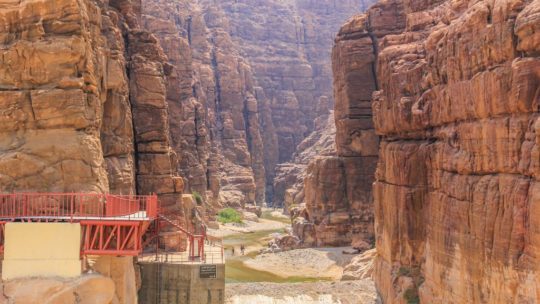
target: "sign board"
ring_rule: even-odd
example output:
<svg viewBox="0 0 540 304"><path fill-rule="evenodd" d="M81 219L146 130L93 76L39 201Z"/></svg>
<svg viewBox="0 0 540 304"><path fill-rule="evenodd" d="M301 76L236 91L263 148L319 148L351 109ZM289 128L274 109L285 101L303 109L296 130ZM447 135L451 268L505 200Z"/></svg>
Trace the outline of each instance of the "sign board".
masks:
<svg viewBox="0 0 540 304"><path fill-rule="evenodd" d="M214 279L217 278L217 266L215 265L201 265L200 268L200 278L210 279Z"/></svg>

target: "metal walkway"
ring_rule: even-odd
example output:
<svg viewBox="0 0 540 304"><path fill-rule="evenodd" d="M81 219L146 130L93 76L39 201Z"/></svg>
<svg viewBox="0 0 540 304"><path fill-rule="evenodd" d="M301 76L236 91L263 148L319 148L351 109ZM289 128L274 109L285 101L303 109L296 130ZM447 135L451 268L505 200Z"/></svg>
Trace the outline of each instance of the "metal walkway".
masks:
<svg viewBox="0 0 540 304"><path fill-rule="evenodd" d="M143 249L151 248L150 243L155 242L150 255L154 255L154 260L170 259L170 257L179 262L200 262L223 260L223 249L219 240L209 238L206 234L206 229L202 226L199 233L191 232L170 217L159 213L158 197L154 195L143 196L77 193L16 193L12 194L0 194L0 254L4 251L5 228L6 223L15 222L58 222L81 223L81 255L141 256L143 258L148 257L148 251L142 256ZM160 246L160 238L167 233L179 234L188 241L187 252L182 252L180 248L172 253L161 251ZM172 232L160 233L160 227L166 225L174 228Z"/></svg>

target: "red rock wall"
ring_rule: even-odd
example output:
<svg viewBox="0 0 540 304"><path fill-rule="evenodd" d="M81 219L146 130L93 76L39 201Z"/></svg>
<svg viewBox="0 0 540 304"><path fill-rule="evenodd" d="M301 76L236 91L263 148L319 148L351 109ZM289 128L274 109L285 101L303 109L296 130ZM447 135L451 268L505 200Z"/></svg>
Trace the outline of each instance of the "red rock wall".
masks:
<svg viewBox="0 0 540 304"><path fill-rule="evenodd" d="M375 279L377 287L385 303L408 303L419 300L423 303L537 303L540 299L537 262L536 207L539 201L538 170L540 166L538 126L540 69L539 53L540 3L536 1L498 1L449 1L423 2L382 1L341 29L357 49L359 63L376 53L377 90L373 95L373 122L378 135L382 135L376 179L373 189L375 200L375 228L377 252Z"/></svg>
<svg viewBox="0 0 540 304"><path fill-rule="evenodd" d="M104 93L105 58L104 39L100 35L101 28L99 22L103 17L97 4L89 1L79 2L65 1L24 2L2 3L0 13L0 46L0 105L2 113L0 117L0 191L80 191L103 192L108 190L108 178L100 138L100 129L102 121L103 105L107 98Z"/></svg>
<svg viewBox="0 0 540 304"><path fill-rule="evenodd" d="M375 79L374 68L376 59L370 35L359 26L363 21L355 19L345 25L337 36L332 54L332 60L334 80L334 117L336 126L335 145L335 155L319 157L309 163L304 181L305 211L300 211L300 217L293 224L295 231L304 242L310 240L319 246L344 246L352 244L356 248L364 250L370 248L373 242L373 202L372 187L377 159L379 139L373 127L371 105L371 95L378 85Z"/></svg>
<svg viewBox="0 0 540 304"><path fill-rule="evenodd" d="M0 192L79 192L141 194L158 193L164 212L172 214L180 221L191 224L191 214L180 208L183 182L176 169L176 157L170 146L169 113L166 101L165 76L172 71L157 40L151 33L141 29L139 6L129 1L55 1L11 1L0 3ZM128 286L135 286L135 278L133 274L117 285L117 295ZM131 293L125 303L136 302L135 288Z"/></svg>
<svg viewBox="0 0 540 304"><path fill-rule="evenodd" d="M284 201L283 191L274 192L273 187L277 164L292 161L298 145L312 132L316 130L314 123L319 114L318 107L320 103L326 103L328 107L332 107L331 72L330 56L332 40L340 25L349 17L365 8L365 1L359 0L337 1L303 1L299 0L277 1L260 0L256 1L219 1L217 5L215 1L204 0L205 5L219 6L228 25L228 30L241 55L250 63L256 83L261 89L258 95L264 148L264 162L266 173L267 200L281 206Z"/></svg>
<svg viewBox="0 0 540 304"><path fill-rule="evenodd" d="M279 1L172 1L151 0L142 2L143 26L157 35L174 71L167 78L167 100L172 118L169 123L173 147L179 156L179 170L187 179L186 188L203 194L217 206L222 204L243 205L247 203L272 201L275 170L278 163L291 159L298 144L313 130L320 103L329 105L327 96L331 95L330 52L333 34L346 18L363 7L363 1L346 1L336 6L333 2L291 1L286 3ZM276 201L283 203L283 190Z"/></svg>

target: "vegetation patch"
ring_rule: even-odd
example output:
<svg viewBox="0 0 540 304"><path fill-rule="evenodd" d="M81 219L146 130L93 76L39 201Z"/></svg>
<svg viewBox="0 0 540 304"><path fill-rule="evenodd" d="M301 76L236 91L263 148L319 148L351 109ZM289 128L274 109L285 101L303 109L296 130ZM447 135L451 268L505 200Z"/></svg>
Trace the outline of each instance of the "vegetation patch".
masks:
<svg viewBox="0 0 540 304"><path fill-rule="evenodd" d="M242 223L242 218L239 212L232 208L226 208L220 211L219 211L217 219L220 222L224 224L227 223Z"/></svg>
<svg viewBox="0 0 540 304"><path fill-rule="evenodd" d="M201 194L196 191L194 191L193 190L192 195L196 202L199 206L203 204L203 198Z"/></svg>
<svg viewBox="0 0 540 304"><path fill-rule="evenodd" d="M420 302L418 293L416 288L409 288L404 292L403 296L406 301L407 304L419 304Z"/></svg>

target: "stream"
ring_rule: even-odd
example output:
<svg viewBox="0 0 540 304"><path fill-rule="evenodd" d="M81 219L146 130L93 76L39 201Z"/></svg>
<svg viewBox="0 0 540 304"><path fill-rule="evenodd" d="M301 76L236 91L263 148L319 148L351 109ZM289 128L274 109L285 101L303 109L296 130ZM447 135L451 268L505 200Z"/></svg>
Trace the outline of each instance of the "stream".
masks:
<svg viewBox="0 0 540 304"><path fill-rule="evenodd" d="M287 283L310 282L324 281L329 280L326 278L316 278L296 276L285 278L269 272L257 270L246 266L244 262L257 256L259 249L264 248L271 239L270 235L276 233L284 233L285 229L281 228L279 229L265 230L248 233L239 233L227 236L223 238L226 260L226 271L225 275L226 283L270 282L277 283ZM273 217L270 212L264 212L261 218L272 221L289 224L289 220L282 218ZM243 244L247 249L246 255L242 256L240 252L240 246ZM232 248L235 247L235 256L232 255Z"/></svg>

